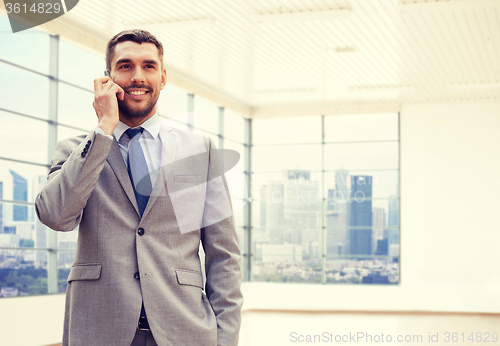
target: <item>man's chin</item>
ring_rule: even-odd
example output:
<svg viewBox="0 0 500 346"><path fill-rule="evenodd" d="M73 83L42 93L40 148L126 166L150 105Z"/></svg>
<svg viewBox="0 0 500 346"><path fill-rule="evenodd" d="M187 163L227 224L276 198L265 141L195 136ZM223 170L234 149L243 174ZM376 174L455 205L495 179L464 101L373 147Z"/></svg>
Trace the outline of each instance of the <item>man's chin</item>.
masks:
<svg viewBox="0 0 500 346"><path fill-rule="evenodd" d="M127 119L139 119L147 117L152 113L153 108L145 109L132 109L128 107L119 107L119 109L120 115Z"/></svg>
<svg viewBox="0 0 500 346"><path fill-rule="evenodd" d="M152 104L149 102L126 102L130 100L119 101L118 102L119 111L122 116L127 119L140 119L148 117L151 113L155 107L156 101ZM145 101L147 100L142 100Z"/></svg>

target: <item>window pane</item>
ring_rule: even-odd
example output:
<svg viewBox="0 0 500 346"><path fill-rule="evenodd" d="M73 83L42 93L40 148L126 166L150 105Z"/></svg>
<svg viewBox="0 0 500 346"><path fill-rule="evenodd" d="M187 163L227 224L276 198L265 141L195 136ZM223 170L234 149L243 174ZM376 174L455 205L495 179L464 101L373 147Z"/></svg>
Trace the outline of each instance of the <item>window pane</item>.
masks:
<svg viewBox="0 0 500 346"><path fill-rule="evenodd" d="M231 199L232 206L235 214L240 216L242 218L240 219L238 225L243 225L243 210L248 200L248 185L247 174L238 165L232 169L228 171L224 174L229 191Z"/></svg>
<svg viewBox="0 0 500 346"><path fill-rule="evenodd" d="M371 198L388 198L399 194L398 187L399 171L350 171L342 169L334 172L325 172L325 196L330 196L331 199L339 201L353 199L354 197L349 192L351 188L352 180L354 176L364 176L368 177L365 181L366 185L370 188L370 192Z"/></svg>
<svg viewBox="0 0 500 346"><path fill-rule="evenodd" d="M240 249L243 254L246 248L245 233L245 229L244 229L240 227L236 227L236 231L238 239Z"/></svg>
<svg viewBox="0 0 500 346"><path fill-rule="evenodd" d="M59 40L59 79L72 83L92 91L94 86L93 82L95 78L104 76L105 65L105 61L104 57L66 42L63 40Z"/></svg>
<svg viewBox="0 0 500 346"><path fill-rule="evenodd" d="M242 143L244 143L245 139L245 119L239 114L228 109L224 109L224 131L223 135L225 139L226 138Z"/></svg>
<svg viewBox="0 0 500 346"><path fill-rule="evenodd" d="M360 256L399 256L399 199L376 200L336 199L330 190L326 207L326 223L327 231L326 236L327 242L326 249L328 255L353 255L354 259Z"/></svg>
<svg viewBox="0 0 500 346"><path fill-rule="evenodd" d="M72 128L67 127L62 125L58 125L57 128L57 141L59 141L76 136L81 135L88 135L88 133L92 130L79 130Z"/></svg>
<svg viewBox="0 0 500 346"><path fill-rule="evenodd" d="M382 142L374 143L325 144L325 170L342 170L340 169L353 170L380 169L399 169L399 142L390 143Z"/></svg>
<svg viewBox="0 0 500 346"><path fill-rule="evenodd" d="M0 76L2 76L2 84L9 87L3 87L0 96L0 108L2 108L44 119L48 119L49 78L45 77L0 62ZM5 36L0 34L0 37Z"/></svg>
<svg viewBox="0 0 500 346"><path fill-rule="evenodd" d="M57 232L57 245L58 249L76 249L76 247L78 236L78 227L79 229L78 225L73 231L69 232Z"/></svg>
<svg viewBox="0 0 500 346"><path fill-rule="evenodd" d="M4 124L8 124L9 131L4 132L0 139L0 157L32 162L44 164L48 164L48 123L41 120L32 119L10 113L0 111L0 121Z"/></svg>
<svg viewBox="0 0 500 346"><path fill-rule="evenodd" d="M97 124L97 117L94 109L92 103L94 99L94 95L93 93L76 88L63 83L59 83L58 112L58 122L68 125L90 130L94 128Z"/></svg>
<svg viewBox="0 0 500 346"><path fill-rule="evenodd" d="M48 172L48 168L41 166L19 163L6 160L0 160L0 199L18 201L23 202L34 203L36 196L45 184L46 182Z"/></svg>
<svg viewBox="0 0 500 346"><path fill-rule="evenodd" d="M224 143L224 149L228 149L236 151L240 156L237 167L234 167L241 170L245 170L244 169L246 158L246 147L242 144L241 144L225 139L223 143Z"/></svg>
<svg viewBox="0 0 500 346"><path fill-rule="evenodd" d="M326 253L329 255L336 255L347 258L350 251L349 244L358 234L355 232L363 231L371 232L371 247L373 255L378 257L383 256L398 256L399 238L399 229L390 229L386 227L382 228L376 227L364 229L362 228L350 228L345 226L345 222L342 222L342 213L338 219L335 214L329 213L327 216L327 227L332 226L336 226L333 228L327 228L326 233L326 242L327 240ZM397 245L395 247L390 245Z"/></svg>
<svg viewBox="0 0 500 346"><path fill-rule="evenodd" d="M175 118L180 116L184 116L188 111L188 96L186 91L177 88L168 84L168 74L167 77L167 83L165 87L161 92L157 105L157 110L159 114L168 118Z"/></svg>
<svg viewBox="0 0 500 346"><path fill-rule="evenodd" d="M72 265L74 261L76 253L75 251L59 251L58 254L58 293L65 293L67 286L67 279L71 270Z"/></svg>
<svg viewBox="0 0 500 346"><path fill-rule="evenodd" d="M189 122L187 113L182 116L180 116L173 118L168 118L162 115L159 116L160 119L162 123L163 124L173 128L176 129L183 131L191 132L194 130L188 124ZM199 129L198 132L199 134Z"/></svg>
<svg viewBox="0 0 500 346"><path fill-rule="evenodd" d="M243 227L245 226L244 219L244 208L240 208L239 210L235 210L234 216L235 222L236 227ZM242 200L240 200L240 204L242 204L245 202ZM234 206L233 204L233 208L234 210Z"/></svg>
<svg viewBox="0 0 500 346"><path fill-rule="evenodd" d="M283 244L279 245L273 244L258 244L257 248L259 252L253 256L252 275L252 281L275 282L306 283L321 283L321 258L319 257L306 255L301 253L302 250L300 245L290 244Z"/></svg>
<svg viewBox="0 0 500 346"><path fill-rule="evenodd" d="M321 212L322 204L320 173L314 174L304 173L301 177L298 171L288 171L288 175L275 173L257 174L253 174L251 194L254 201L252 207L252 223L254 226L283 228L291 227L316 228L322 226ZM277 232L283 232L283 230Z"/></svg>
<svg viewBox="0 0 500 346"><path fill-rule="evenodd" d="M198 125L202 130L211 132L219 135L219 107L215 104L200 97L195 96L194 101L194 109Z"/></svg>
<svg viewBox="0 0 500 346"><path fill-rule="evenodd" d="M16 64L45 74L49 74L49 35L41 32L35 29L27 30L13 34L8 18L0 14L0 47L9 47L0 49L0 58L12 62ZM5 76L1 72L0 75Z"/></svg>
<svg viewBox="0 0 500 346"><path fill-rule="evenodd" d="M389 114L374 114L325 116L325 142L331 142L360 141L385 140L398 140L398 113L391 113Z"/></svg>
<svg viewBox="0 0 500 346"><path fill-rule="evenodd" d="M373 259L365 260L341 258L331 258L327 257L325 265L325 274L327 283L374 284L399 284L399 263L390 259Z"/></svg>
<svg viewBox="0 0 500 346"><path fill-rule="evenodd" d="M322 170L321 159L321 145L317 145L293 145L271 146L256 146L252 148L253 154L253 171L260 172L288 170Z"/></svg>
<svg viewBox="0 0 500 346"><path fill-rule="evenodd" d="M289 117L285 118L257 119L253 120L253 129L252 134L253 144L257 145L262 144L304 143L321 143L321 116L310 116L308 117Z"/></svg>
<svg viewBox="0 0 500 346"><path fill-rule="evenodd" d="M38 248L47 248L47 228L38 219L33 205L24 205L4 202L0 204L0 247L15 247Z"/></svg>
<svg viewBox="0 0 500 346"><path fill-rule="evenodd" d="M47 266L46 262L39 262L38 260L47 258L47 251L25 250L14 250L0 249L0 297L26 296L27 295L47 294L48 290L47 271ZM11 236L8 234L0 234L0 239Z"/></svg>

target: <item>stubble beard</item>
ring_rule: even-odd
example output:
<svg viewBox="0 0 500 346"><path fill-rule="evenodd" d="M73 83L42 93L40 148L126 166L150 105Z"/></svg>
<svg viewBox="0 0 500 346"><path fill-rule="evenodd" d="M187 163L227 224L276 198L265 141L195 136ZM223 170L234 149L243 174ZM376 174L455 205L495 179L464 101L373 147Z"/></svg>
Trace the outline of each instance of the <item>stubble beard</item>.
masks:
<svg viewBox="0 0 500 346"><path fill-rule="evenodd" d="M141 119L147 117L152 110L155 106L158 100L159 96L159 92L152 95L150 99L148 100L146 105L140 108L135 107L131 107L135 101L131 100L125 100L127 99L122 100L118 99L118 106L120 115L126 119L133 120ZM150 89L149 94L154 92Z"/></svg>

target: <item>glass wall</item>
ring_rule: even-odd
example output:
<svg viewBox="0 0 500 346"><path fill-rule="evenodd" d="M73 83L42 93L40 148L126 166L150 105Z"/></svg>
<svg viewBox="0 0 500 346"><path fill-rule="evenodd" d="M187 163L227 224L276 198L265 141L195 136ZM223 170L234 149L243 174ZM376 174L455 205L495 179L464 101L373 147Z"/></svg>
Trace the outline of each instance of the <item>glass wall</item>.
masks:
<svg viewBox="0 0 500 346"><path fill-rule="evenodd" d="M10 34L10 26L6 17L0 16L0 74L8 87L0 93L0 121L9 126L9 130L0 138L0 297L6 297L65 292L67 278L75 257L78 230L66 233L54 232L38 222L34 208L34 200L45 183L50 165L50 159L57 141L73 136L86 134L96 126L96 117L93 105L93 79L104 74L105 62L104 57L33 29L14 34ZM244 137L249 121L209 101L167 84L159 99L158 110L160 117L175 127L209 136L217 147L237 150L241 155L240 162L232 171L238 170L245 174L242 161L247 159ZM244 194L235 189L232 203L241 207L234 212L239 239L244 239Z"/></svg>
<svg viewBox="0 0 500 346"><path fill-rule="evenodd" d="M252 123L252 160L251 191L252 209L251 228L252 250L251 277L253 281L317 283L397 284L399 280L399 125L398 114L370 114L372 115L318 116L291 118L255 119Z"/></svg>

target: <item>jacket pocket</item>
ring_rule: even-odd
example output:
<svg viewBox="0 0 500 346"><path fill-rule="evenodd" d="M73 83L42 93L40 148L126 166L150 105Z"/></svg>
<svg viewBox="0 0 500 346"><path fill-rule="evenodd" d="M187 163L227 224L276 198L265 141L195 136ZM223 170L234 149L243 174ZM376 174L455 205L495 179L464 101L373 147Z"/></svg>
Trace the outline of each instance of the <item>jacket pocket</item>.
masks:
<svg viewBox="0 0 500 346"><path fill-rule="evenodd" d="M93 264L77 264L73 266L71 270L67 280L68 282L82 280L96 280L100 278L101 271L102 267L101 264L91 263Z"/></svg>
<svg viewBox="0 0 500 346"><path fill-rule="evenodd" d="M202 274L199 272L187 270L179 269L177 269L176 272L177 280L179 284L184 285L188 285L198 287L203 290L203 283Z"/></svg>

